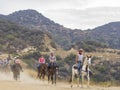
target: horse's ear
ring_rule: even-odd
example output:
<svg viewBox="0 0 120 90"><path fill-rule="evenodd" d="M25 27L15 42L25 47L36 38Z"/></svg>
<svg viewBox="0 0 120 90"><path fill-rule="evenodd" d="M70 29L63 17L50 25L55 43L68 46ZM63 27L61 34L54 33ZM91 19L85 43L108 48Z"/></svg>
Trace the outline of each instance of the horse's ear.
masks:
<svg viewBox="0 0 120 90"><path fill-rule="evenodd" d="M90 59L92 56L93 55L90 55Z"/></svg>
<svg viewBox="0 0 120 90"><path fill-rule="evenodd" d="M89 56L90 55L87 55L87 59Z"/></svg>

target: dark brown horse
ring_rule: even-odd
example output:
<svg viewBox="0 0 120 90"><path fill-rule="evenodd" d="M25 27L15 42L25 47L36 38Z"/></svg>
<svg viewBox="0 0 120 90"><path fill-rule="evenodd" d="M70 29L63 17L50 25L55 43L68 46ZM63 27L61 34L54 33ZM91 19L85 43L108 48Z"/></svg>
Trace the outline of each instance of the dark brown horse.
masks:
<svg viewBox="0 0 120 90"><path fill-rule="evenodd" d="M54 84L56 84L57 73L59 68L58 66L51 65L48 70L48 84L51 78L52 84L56 83Z"/></svg>
<svg viewBox="0 0 120 90"><path fill-rule="evenodd" d="M19 79L20 81L20 71L24 72L23 71L22 68L20 64L16 64L12 65L12 69L11 67L13 73L13 77L16 81L17 80Z"/></svg>
<svg viewBox="0 0 120 90"><path fill-rule="evenodd" d="M38 71L37 78L41 79L41 76L43 80L44 80L46 73L47 68L47 64L40 64L42 65L38 67L37 70Z"/></svg>

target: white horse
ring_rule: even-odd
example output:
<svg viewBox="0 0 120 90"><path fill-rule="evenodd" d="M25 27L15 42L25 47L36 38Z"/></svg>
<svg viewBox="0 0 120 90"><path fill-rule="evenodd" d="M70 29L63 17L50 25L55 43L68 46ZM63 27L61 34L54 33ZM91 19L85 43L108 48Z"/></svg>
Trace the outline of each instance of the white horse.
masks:
<svg viewBox="0 0 120 90"><path fill-rule="evenodd" d="M82 82L81 86L82 84L82 88L84 83L84 78L87 77L87 85L89 88L90 80L90 70L89 66L91 65L91 56L89 54L85 59L83 63L82 69L81 72Z"/></svg>
<svg viewBox="0 0 120 90"><path fill-rule="evenodd" d="M72 67L72 74L70 82L71 80L71 89L73 86L73 82L76 77L77 81L77 85L79 88L80 79L80 75L82 79L82 83L81 86L83 87L85 75L87 78L88 82L87 86L89 87L90 77L89 73L90 71L89 67L91 64L91 57L89 54L85 59L83 63L82 69L79 73L78 69L78 65L76 64L75 63Z"/></svg>

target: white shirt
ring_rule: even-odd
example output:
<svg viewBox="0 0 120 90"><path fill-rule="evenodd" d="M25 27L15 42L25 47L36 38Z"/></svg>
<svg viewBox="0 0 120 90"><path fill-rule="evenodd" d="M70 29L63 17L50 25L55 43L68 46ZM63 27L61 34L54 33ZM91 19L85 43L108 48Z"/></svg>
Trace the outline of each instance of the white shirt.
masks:
<svg viewBox="0 0 120 90"><path fill-rule="evenodd" d="M56 57L54 56L50 56L49 58L50 62L55 62L56 61Z"/></svg>
<svg viewBox="0 0 120 90"><path fill-rule="evenodd" d="M78 54L78 61L84 62L83 61L83 55Z"/></svg>

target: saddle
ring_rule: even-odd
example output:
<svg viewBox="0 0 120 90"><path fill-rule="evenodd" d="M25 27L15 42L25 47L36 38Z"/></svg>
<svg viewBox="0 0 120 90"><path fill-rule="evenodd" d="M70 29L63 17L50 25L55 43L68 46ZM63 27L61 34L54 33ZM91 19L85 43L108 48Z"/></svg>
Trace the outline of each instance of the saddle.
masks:
<svg viewBox="0 0 120 90"><path fill-rule="evenodd" d="M78 66L75 66L72 68L77 69L78 69Z"/></svg>

